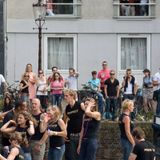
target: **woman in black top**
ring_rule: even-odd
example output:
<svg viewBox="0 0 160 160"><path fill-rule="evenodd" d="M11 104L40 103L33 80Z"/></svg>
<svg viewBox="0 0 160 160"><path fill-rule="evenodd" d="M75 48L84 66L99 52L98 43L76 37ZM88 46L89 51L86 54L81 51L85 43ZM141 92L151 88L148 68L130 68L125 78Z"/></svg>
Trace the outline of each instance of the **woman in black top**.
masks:
<svg viewBox="0 0 160 160"><path fill-rule="evenodd" d="M27 102L29 101L29 88L28 90L29 84L28 85L29 77L29 73L27 72L26 71L22 77L22 79L19 85L20 91L20 96L22 101Z"/></svg>
<svg viewBox="0 0 160 160"><path fill-rule="evenodd" d="M134 106L134 104L132 100L127 99L123 101L122 106L122 113L119 118L119 123L121 138L121 143L123 150L123 160L128 160L128 159L133 147L135 144L132 134L131 135L134 126L133 125L131 122L130 113L133 112Z"/></svg>
<svg viewBox="0 0 160 160"><path fill-rule="evenodd" d="M85 104L85 114L83 118L83 122L81 131L80 135L79 144L77 150L77 151L79 155L78 160L90 160L88 159L95 160L96 158L96 152L98 147L97 136L98 134L101 117L101 115L98 111L98 108L95 99L91 98L87 98L85 101L84 106Z"/></svg>
<svg viewBox="0 0 160 160"><path fill-rule="evenodd" d="M8 121L7 123L2 126L1 131L1 132L6 133L8 134L13 132L15 131L19 132L23 136L27 143L23 143L22 145L22 149L24 152L24 159L27 160L31 160L31 156L30 151L28 144L30 139L30 136L34 134L35 133L34 124L36 125L36 121L31 117L30 113L26 112L27 111L24 111L20 112L17 116L16 121L12 120Z"/></svg>
<svg viewBox="0 0 160 160"><path fill-rule="evenodd" d="M64 139L67 135L66 126L64 122L60 117L61 117L61 114L59 108L56 106L49 106L47 109L47 113L44 113L41 117L42 127L43 125L42 131L45 131L47 128L47 132L45 133L48 138L49 135L49 145L48 160L62 160L65 150L65 143Z"/></svg>
<svg viewBox="0 0 160 160"><path fill-rule="evenodd" d="M13 106L11 97L7 96L4 98L4 101L3 112L7 112L13 109Z"/></svg>

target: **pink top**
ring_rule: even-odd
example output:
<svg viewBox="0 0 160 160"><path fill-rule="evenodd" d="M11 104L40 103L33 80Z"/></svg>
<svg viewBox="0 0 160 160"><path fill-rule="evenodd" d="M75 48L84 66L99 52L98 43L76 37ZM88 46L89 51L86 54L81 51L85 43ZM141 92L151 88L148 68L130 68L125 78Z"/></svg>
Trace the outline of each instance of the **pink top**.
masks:
<svg viewBox="0 0 160 160"><path fill-rule="evenodd" d="M35 85L36 81L36 77L35 73L31 72L29 72L29 84L28 82L29 86L29 89L28 87L29 91L29 99L32 99L36 97L36 86Z"/></svg>
<svg viewBox="0 0 160 160"><path fill-rule="evenodd" d="M102 89L104 86L105 79L106 81L109 77L110 79L110 70L108 69L103 70L103 69L98 72L98 77L100 80Z"/></svg>
<svg viewBox="0 0 160 160"><path fill-rule="evenodd" d="M51 94L62 94L62 93L64 86L64 81L51 81L50 85L51 89Z"/></svg>

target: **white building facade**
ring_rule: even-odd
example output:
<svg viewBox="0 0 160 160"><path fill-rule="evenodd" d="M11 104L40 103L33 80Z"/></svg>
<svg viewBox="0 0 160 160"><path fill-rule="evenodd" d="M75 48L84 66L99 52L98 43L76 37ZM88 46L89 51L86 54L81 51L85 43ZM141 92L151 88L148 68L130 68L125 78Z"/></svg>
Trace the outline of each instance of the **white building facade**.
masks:
<svg viewBox="0 0 160 160"><path fill-rule="evenodd" d="M68 74L68 67L74 67L80 74L78 81L79 87L81 89L81 84L86 82L91 76L91 71L96 70L97 71L101 69L101 62L106 59L109 69L114 69L117 74L117 78L121 81L122 77L125 73L126 68L131 68L140 86L142 81L142 72L144 68L150 68L153 74L158 71L160 64L160 0L150 0L146 4L136 3L132 3L128 4L118 0L72 0L65 2L65 0L50 1L48 8L52 10L52 14L46 16L46 21L44 25L44 28L42 38L42 68L48 76L51 72L51 66L58 66L64 77ZM6 34L8 41L6 41L6 74L7 79L10 83L21 78L22 72L23 74L27 63L31 63L33 66L33 71L37 72L38 62L38 30L32 30L36 25L34 21L32 5L35 1L31 0L24 1L20 0L6 0L6 15L7 19L6 24Z"/></svg>

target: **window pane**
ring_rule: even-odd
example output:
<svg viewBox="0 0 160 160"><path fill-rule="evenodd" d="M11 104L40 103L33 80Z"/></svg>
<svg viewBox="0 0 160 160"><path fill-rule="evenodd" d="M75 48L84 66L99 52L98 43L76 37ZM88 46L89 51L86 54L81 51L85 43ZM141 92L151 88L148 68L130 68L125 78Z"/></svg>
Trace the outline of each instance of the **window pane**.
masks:
<svg viewBox="0 0 160 160"><path fill-rule="evenodd" d="M49 0L47 6L47 15L50 16L56 15L59 14L57 15L64 14L73 14L73 0ZM63 4L66 3L68 4Z"/></svg>
<svg viewBox="0 0 160 160"><path fill-rule="evenodd" d="M144 70L142 69L147 68L147 39L145 38L121 38L121 69L124 70L127 68L130 68L134 70Z"/></svg>
<svg viewBox="0 0 160 160"><path fill-rule="evenodd" d="M128 1L124 0L120 0L120 16L148 16L149 14L148 15L149 9L149 1L147 0L140 0L142 1L136 0L132 0ZM134 4L135 3L137 4ZM140 5L137 5L138 4Z"/></svg>
<svg viewBox="0 0 160 160"><path fill-rule="evenodd" d="M60 37L56 38L48 38L48 69L51 69L53 65L54 66L57 66L59 69L64 70L68 70L68 68L73 67L73 38L63 38Z"/></svg>

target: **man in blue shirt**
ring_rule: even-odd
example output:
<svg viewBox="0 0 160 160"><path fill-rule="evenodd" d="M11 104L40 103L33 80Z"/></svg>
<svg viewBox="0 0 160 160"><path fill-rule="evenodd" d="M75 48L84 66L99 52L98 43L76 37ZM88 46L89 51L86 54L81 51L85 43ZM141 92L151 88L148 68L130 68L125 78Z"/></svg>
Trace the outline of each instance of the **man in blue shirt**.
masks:
<svg viewBox="0 0 160 160"><path fill-rule="evenodd" d="M100 85L100 79L97 78L97 72L96 71L92 71L91 73L92 75L92 79L91 79L88 81L89 87L93 90L97 92L98 100L98 110L102 115L103 113L103 104L104 104L103 100L103 96L101 92Z"/></svg>

